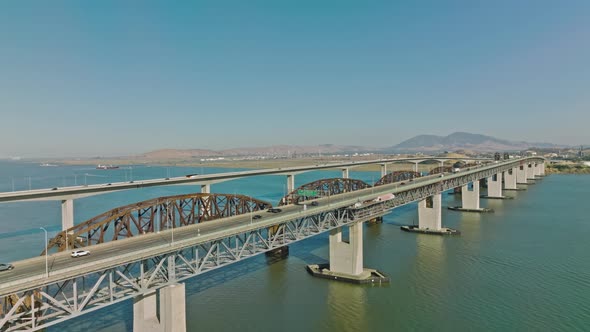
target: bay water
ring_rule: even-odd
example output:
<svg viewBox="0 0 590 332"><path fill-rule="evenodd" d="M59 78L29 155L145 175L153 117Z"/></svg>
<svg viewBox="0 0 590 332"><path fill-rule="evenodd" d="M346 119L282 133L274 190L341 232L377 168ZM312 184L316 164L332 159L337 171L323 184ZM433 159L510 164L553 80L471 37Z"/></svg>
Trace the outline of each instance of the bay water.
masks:
<svg viewBox="0 0 590 332"><path fill-rule="evenodd" d="M385 272L391 279L390 284L378 286L355 285L313 278L305 270L306 264L328 263L328 239L326 233L291 245L289 258L281 260L269 259L262 255L186 280L187 331L194 331L554 331L590 331L590 175L550 175L523 191L505 193L515 199L503 200L482 200L482 206L493 208L495 212L487 214L465 213L442 209L443 226L461 230L461 236L447 237L402 232L398 226L417 223L416 203L393 210L381 224L366 224L364 228L364 265ZM206 174L239 170L203 167L180 167L136 166L110 170L96 170L94 166L41 167L38 163L2 161L0 165L0 191L20 190L180 176L197 173ZM59 201L0 203L0 261L8 262L40 255L44 245L42 226L50 231L50 237L60 230L61 221ZM76 224L115 207L155 197L200 191L196 186L169 186L123 191L75 200ZM126 301L51 327L47 331L132 331L132 301ZM246 194L276 204L286 191L286 178L282 176L260 176L211 185L211 192ZM322 178L341 177L340 171L319 171L296 175L296 186ZM349 176L372 183L380 178L379 172L352 171ZM460 205L460 196L444 193L443 207Z"/></svg>

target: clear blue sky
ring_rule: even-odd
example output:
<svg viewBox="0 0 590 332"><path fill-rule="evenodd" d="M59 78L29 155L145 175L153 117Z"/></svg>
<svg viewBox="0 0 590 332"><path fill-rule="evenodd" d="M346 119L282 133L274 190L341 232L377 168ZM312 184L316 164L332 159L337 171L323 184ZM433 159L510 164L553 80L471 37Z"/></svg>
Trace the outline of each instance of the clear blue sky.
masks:
<svg viewBox="0 0 590 332"><path fill-rule="evenodd" d="M0 156L83 156L140 153L160 148L224 148L281 144L310 145L329 143L387 147L418 134L447 134L460 130L514 140L541 141L566 144L590 144L590 1L497 0L493 1L354 1L282 0L254 1L41 1L7 0L0 2Z"/></svg>

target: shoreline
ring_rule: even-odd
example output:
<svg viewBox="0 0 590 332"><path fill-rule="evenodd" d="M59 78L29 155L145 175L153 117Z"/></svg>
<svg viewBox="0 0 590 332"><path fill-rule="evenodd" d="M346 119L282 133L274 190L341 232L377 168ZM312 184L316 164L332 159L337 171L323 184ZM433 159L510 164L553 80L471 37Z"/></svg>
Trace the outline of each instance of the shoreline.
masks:
<svg viewBox="0 0 590 332"><path fill-rule="evenodd" d="M546 175L554 174L575 175L586 175L590 174L590 166L580 165L556 165L548 165L545 170Z"/></svg>

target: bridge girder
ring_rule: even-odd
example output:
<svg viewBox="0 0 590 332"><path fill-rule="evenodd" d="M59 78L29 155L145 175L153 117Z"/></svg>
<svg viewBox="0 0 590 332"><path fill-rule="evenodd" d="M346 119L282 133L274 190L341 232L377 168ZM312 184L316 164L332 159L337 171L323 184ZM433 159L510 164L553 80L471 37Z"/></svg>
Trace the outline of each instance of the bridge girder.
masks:
<svg viewBox="0 0 590 332"><path fill-rule="evenodd" d="M389 173L384 176L375 183L374 186L378 186L406 180L409 180L415 178L420 177L420 173L413 171L396 171Z"/></svg>
<svg viewBox="0 0 590 332"><path fill-rule="evenodd" d="M279 205L295 204L307 199L318 198L300 195L298 194L299 190L313 190L317 191L318 197L325 197L346 192L350 192L371 187L372 186L361 180L346 178L332 178L328 179L322 179L302 185L286 195L280 200Z"/></svg>
<svg viewBox="0 0 590 332"><path fill-rule="evenodd" d="M228 194L192 193L180 195L160 197L115 208L94 217L59 233L48 242L47 250L56 249L61 251L89 246L173 228L175 228L266 209L272 207L271 203L244 195Z"/></svg>

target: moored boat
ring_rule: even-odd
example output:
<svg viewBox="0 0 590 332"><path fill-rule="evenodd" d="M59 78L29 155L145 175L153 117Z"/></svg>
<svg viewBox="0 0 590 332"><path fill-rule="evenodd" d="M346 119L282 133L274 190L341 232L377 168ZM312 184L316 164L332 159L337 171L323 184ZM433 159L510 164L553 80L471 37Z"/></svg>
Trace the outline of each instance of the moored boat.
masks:
<svg viewBox="0 0 590 332"><path fill-rule="evenodd" d="M100 165L97 165L96 169L106 170L111 169L118 169L119 167L120 166L108 165L104 165L98 164Z"/></svg>

